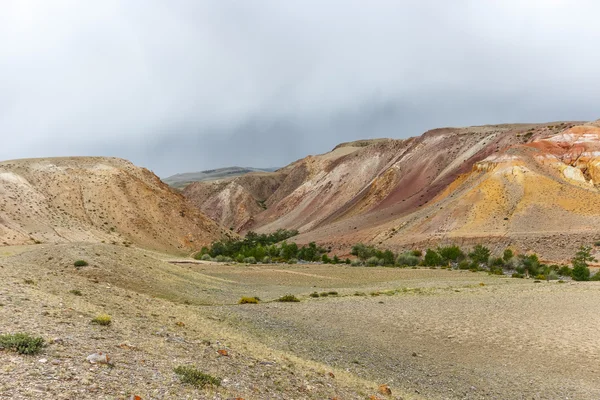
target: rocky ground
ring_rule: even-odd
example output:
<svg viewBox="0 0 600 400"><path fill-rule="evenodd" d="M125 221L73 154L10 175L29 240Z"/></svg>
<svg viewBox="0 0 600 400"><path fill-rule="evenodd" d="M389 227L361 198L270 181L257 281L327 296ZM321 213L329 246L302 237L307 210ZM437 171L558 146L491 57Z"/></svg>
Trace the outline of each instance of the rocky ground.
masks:
<svg viewBox="0 0 600 400"><path fill-rule="evenodd" d="M0 349L0 399L129 399L133 394L145 399L359 399L377 398L480 399L592 399L600 397L600 346L595 338L600 327L600 285L594 282L576 283L538 282L493 276L481 273L423 269L364 268L324 265L265 265L171 264L166 255L122 246L95 244L62 244L2 248L0 255L0 334L22 332L43 337L48 344L39 355L27 356ZM222 386L199 389L181 382L172 370L179 365L191 365L222 380ZM90 364L85 357L99 351L109 355L111 364ZM108 327L89 323L100 313L110 314L112 322ZM263 302L257 305L236 305L241 296L259 296ZM272 301L287 293L298 296L300 303L280 303ZM90 265L76 269L73 264L76 259L85 259ZM389 385L392 395L378 393L381 384ZM326 297L309 297L314 292L338 292Z"/></svg>

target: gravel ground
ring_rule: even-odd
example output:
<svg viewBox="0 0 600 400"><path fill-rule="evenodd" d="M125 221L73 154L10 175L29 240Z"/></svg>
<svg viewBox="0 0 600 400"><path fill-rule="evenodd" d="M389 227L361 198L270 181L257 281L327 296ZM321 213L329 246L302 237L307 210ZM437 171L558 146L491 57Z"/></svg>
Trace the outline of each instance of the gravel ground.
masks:
<svg viewBox="0 0 600 400"><path fill-rule="evenodd" d="M405 392L422 393L426 398L443 399L600 399L600 343L596 335L600 328L600 285L593 283L565 283L547 282L534 284L530 279L527 284L480 286L470 288L411 291L379 296L316 299L298 304L266 305L260 308L228 308L232 325L246 328L270 346L347 370L363 378L387 383Z"/></svg>
<svg viewBox="0 0 600 400"><path fill-rule="evenodd" d="M600 344L596 338L600 327L600 283L533 282L478 273L424 269L358 268L326 265L262 265L250 266L205 264L173 265L151 252L112 245L68 244L5 248L0 254L0 333L26 332L43 337L49 343L37 356L24 356L0 349L0 399L127 399L132 393L147 399L365 399L376 395L380 384L390 385L393 394L376 398L481 399L600 399ZM180 365L191 365L224 381L220 388L198 389L180 382L172 369ZM89 364L85 358L98 350L108 354L115 366ZM108 328L89 323L99 313L111 314L113 322ZM258 295L263 301L257 305L236 305L242 295ZM280 303L273 301L286 292L300 297L300 303ZM308 296L313 292L336 291L339 295L315 298ZM90 265L77 269L72 265L75 259L86 259ZM69 292L74 289L81 290L81 297Z"/></svg>

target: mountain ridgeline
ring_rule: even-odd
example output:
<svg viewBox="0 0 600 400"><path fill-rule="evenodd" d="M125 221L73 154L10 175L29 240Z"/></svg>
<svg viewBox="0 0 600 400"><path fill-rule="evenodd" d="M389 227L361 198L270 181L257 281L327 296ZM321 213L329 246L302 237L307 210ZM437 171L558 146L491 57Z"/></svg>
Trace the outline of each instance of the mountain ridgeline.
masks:
<svg viewBox="0 0 600 400"><path fill-rule="evenodd" d="M299 244L315 242L333 249L334 253L347 254L355 243L364 243L400 251L417 247L456 244L466 247L485 242L496 252L510 246L521 252L532 251L551 259L565 260L582 244L596 242L600 237L600 128L597 122L558 122L539 124L514 124L434 129L420 136L401 140L382 139L343 143L328 153L304 158L276 171L255 173L209 182L195 182L186 187L183 194L213 220L241 234L251 231L266 233L282 229L297 229L301 234L292 239Z"/></svg>

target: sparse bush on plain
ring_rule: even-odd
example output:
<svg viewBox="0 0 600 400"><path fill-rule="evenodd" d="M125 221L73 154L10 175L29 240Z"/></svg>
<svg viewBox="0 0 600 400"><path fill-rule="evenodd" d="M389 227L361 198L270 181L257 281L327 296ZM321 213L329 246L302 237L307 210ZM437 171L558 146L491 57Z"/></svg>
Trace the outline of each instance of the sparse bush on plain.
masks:
<svg viewBox="0 0 600 400"><path fill-rule="evenodd" d="M13 334L8 334L0 335L0 346L24 355L33 355L40 352L44 345L44 339L40 337L33 337L26 333L17 333Z"/></svg>
<svg viewBox="0 0 600 400"><path fill-rule="evenodd" d="M300 301L296 296L289 294L281 297L276 301L281 302L300 302Z"/></svg>
<svg viewBox="0 0 600 400"><path fill-rule="evenodd" d="M242 297L238 302L238 304L257 304L259 303L259 299L256 297Z"/></svg>
<svg viewBox="0 0 600 400"><path fill-rule="evenodd" d="M74 289L72 290L71 290L68 292L76 296L82 296L82 292L80 290Z"/></svg>
<svg viewBox="0 0 600 400"><path fill-rule="evenodd" d="M83 260L78 260L74 262L74 266L77 267L82 267L87 266L89 265L87 261Z"/></svg>
<svg viewBox="0 0 600 400"><path fill-rule="evenodd" d="M319 293L315 292L314 292L310 294L310 297L317 298L319 297Z"/></svg>
<svg viewBox="0 0 600 400"><path fill-rule="evenodd" d="M212 376L204 373L191 366L179 366L174 369L174 372L178 375L180 380L184 383L192 385L199 388L203 388L208 385L217 386L221 386L221 379Z"/></svg>
<svg viewBox="0 0 600 400"><path fill-rule="evenodd" d="M112 322L111 316L106 314L101 314L92 319L91 323L99 325L106 326L110 325Z"/></svg>

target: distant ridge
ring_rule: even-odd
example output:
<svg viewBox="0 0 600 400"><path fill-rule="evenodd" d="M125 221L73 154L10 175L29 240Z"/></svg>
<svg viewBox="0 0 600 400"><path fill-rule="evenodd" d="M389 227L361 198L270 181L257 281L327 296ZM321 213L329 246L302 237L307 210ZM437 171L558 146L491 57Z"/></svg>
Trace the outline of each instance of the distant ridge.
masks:
<svg viewBox="0 0 600 400"><path fill-rule="evenodd" d="M173 188L182 189L193 182L212 181L227 178L232 178L244 175L253 172L273 172L279 168L257 168L232 166L234 167L228 167L216 169L206 170L198 172L192 172L176 174L162 180Z"/></svg>

